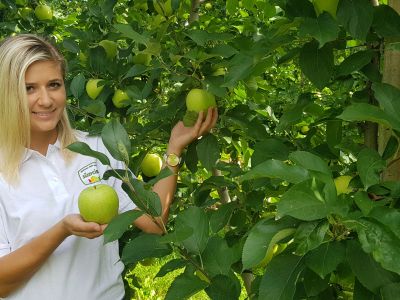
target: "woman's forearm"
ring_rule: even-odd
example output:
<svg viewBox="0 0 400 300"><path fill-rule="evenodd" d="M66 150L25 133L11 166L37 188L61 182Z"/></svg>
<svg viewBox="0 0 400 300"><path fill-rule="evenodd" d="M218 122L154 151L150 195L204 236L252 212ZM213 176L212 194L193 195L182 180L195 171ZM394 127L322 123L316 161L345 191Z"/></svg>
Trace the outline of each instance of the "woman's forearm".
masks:
<svg viewBox="0 0 400 300"><path fill-rule="evenodd" d="M50 229L20 248L0 258L0 297L6 297L14 291L31 277L40 267L54 251L64 240L69 235L62 222L59 222Z"/></svg>

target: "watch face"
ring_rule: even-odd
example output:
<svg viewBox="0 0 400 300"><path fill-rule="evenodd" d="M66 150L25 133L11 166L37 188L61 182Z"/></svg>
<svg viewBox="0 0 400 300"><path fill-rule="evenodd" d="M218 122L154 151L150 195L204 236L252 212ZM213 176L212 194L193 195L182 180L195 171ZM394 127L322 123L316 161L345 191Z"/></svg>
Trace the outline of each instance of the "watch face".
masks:
<svg viewBox="0 0 400 300"><path fill-rule="evenodd" d="M167 157L166 161L169 166L173 166L173 167L178 165L180 162L180 157L179 157L176 155L172 153L170 154L168 154Z"/></svg>

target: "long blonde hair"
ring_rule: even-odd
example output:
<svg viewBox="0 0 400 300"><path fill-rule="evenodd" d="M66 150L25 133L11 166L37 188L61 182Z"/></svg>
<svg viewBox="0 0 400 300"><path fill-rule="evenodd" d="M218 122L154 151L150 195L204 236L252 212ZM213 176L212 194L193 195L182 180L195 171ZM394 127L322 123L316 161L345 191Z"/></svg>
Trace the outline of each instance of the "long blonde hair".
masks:
<svg viewBox="0 0 400 300"><path fill-rule="evenodd" d="M64 58L54 46L43 38L30 34L22 34L10 37L1 42L0 47L0 173L4 179L11 183L17 182L19 178L19 169L27 148L29 148L31 140L30 129L30 117L25 82L25 75L26 71L31 64L38 61L54 61L59 63L61 67L63 77L65 77L66 65ZM65 147L76 140L75 134L71 127L66 110L65 108L63 114L57 128L62 151L65 158L69 160L72 154Z"/></svg>

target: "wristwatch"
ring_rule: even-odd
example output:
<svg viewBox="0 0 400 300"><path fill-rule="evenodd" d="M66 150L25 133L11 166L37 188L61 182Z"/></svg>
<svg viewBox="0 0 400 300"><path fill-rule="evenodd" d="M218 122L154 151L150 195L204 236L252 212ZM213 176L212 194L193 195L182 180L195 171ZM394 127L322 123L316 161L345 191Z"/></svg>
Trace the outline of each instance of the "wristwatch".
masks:
<svg viewBox="0 0 400 300"><path fill-rule="evenodd" d="M163 157L166 164L171 167L175 167L178 166L182 159L182 158L177 155L173 153L168 153L170 154L165 153Z"/></svg>

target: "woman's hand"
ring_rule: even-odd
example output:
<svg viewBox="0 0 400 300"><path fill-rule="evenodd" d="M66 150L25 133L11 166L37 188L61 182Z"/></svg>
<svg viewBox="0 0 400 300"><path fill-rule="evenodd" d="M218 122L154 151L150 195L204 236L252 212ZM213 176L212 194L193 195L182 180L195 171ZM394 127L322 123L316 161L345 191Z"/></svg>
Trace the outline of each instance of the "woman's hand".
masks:
<svg viewBox="0 0 400 300"><path fill-rule="evenodd" d="M182 121L177 123L172 130L168 146L168 150L178 155L180 155L184 148L196 139L209 132L216 124L218 117L218 113L217 108L209 108L206 117L203 122L203 117L204 113L200 111L197 121L193 127L185 127Z"/></svg>
<svg viewBox="0 0 400 300"><path fill-rule="evenodd" d="M82 219L81 215L77 214L70 214L65 217L61 222L65 231L67 236L72 235L84 237L91 239L98 237L102 235L107 225L106 224L102 225L92 222L87 222Z"/></svg>

